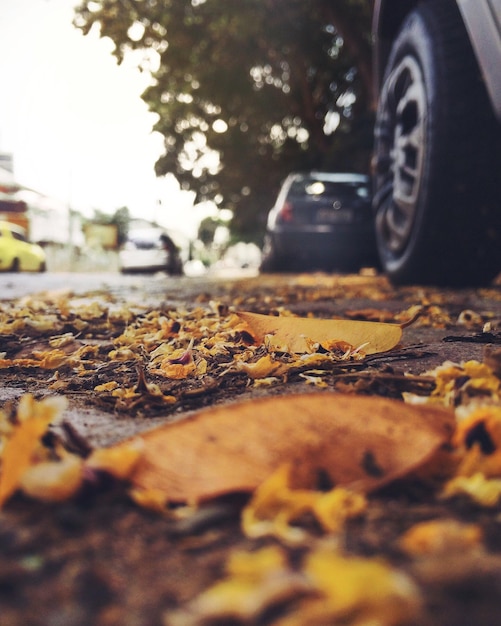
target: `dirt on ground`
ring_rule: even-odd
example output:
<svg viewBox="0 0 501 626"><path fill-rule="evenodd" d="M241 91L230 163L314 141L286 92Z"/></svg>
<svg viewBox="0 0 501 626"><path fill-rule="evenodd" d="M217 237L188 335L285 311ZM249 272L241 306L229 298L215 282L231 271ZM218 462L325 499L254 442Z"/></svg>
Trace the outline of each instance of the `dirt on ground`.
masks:
<svg viewBox="0 0 501 626"><path fill-rule="evenodd" d="M234 493L204 503L186 515L179 515L176 506L159 513L137 505L120 482L102 477L61 502L40 502L18 492L0 509L0 626L95 626L230 625L321 626L326 624L436 626L497 626L501 621L501 506L498 501L488 507L463 493L443 500L436 486L409 476L368 495L365 512L346 521L338 533L328 534L307 514L296 521L305 533L297 545L273 536L249 537L242 528L242 510L249 503L250 494ZM85 458L91 451L214 406L262 397L329 391L402 400L406 394L427 399L437 386L432 370L448 361L488 363L495 377L499 375L499 345L501 341L501 286L475 290L444 290L424 288L393 288L382 276L305 275L250 277L244 280L167 280L153 291L128 293L95 292L73 298L71 291L44 293L0 304L1 404L5 415L12 419L21 396L31 392L37 400L54 395L65 396L69 403L61 423L47 432L43 444L56 451L59 446ZM165 341L182 328L205 328L211 320L225 321L236 309L276 316L290 315L399 323L405 326L401 343L389 352L332 363L319 373L294 367L268 385L258 385L243 372L231 370L231 360L245 348L227 343L224 358L217 352L206 357L207 372L196 377L170 378L156 369L152 336L164 331ZM402 536L422 522L451 522L476 538L454 540L416 555L402 548ZM336 588L334 601L327 591L323 615L309 602L320 597L323 583L314 586L307 574L309 557L327 553L347 559L326 578L353 580L353 587ZM275 547L286 562L279 567L281 580L254 571L244 590L228 563L235 553L260 555L266 547ZM389 591L387 604L371 589L389 571L398 583ZM218 612L207 598L206 591L222 580L236 580L217 596ZM351 558L364 563L384 563L384 570L362 569L360 576L351 573ZM457 379L451 410L465 401ZM169 362L184 366L182 347ZM490 455L497 454L496 442L489 437ZM490 405L500 404L491 392Z"/></svg>

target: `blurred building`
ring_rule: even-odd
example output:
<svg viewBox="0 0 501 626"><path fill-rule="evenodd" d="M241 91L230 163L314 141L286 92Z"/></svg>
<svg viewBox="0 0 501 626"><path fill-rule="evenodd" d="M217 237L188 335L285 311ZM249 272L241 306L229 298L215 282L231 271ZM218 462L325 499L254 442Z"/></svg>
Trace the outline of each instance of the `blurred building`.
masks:
<svg viewBox="0 0 501 626"><path fill-rule="evenodd" d="M15 223L26 229L28 237L31 241L47 245L51 244L80 246L83 242L82 224L79 214L72 212L66 204L61 201L19 184L16 180L14 172L12 155L0 154L0 219Z"/></svg>

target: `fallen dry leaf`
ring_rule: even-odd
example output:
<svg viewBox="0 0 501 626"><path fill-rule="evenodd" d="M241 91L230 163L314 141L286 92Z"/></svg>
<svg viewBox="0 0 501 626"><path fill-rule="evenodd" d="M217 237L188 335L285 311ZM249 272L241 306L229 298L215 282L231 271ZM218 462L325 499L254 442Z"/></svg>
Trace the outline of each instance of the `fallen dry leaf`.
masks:
<svg viewBox="0 0 501 626"><path fill-rule="evenodd" d="M395 400L329 393L325 392L265 398L203 410L184 420L157 428L141 435L144 442L143 454L131 478L133 485L139 489L164 491L168 500L175 502L198 502L231 492L251 492L284 463L292 464L291 487L315 487L320 473L326 474L333 486L343 485L362 492L370 491L407 474L429 460L444 442L448 441L454 422L453 413L441 408L412 406Z"/></svg>
<svg viewBox="0 0 501 626"><path fill-rule="evenodd" d="M355 349L362 347L365 354L373 354L390 350L398 344L402 335L401 325L375 322L348 320L336 320L290 317L280 317L244 312L238 312L238 316L247 323L252 333L258 341L264 342L266 336L271 345L289 352L301 353L309 351L309 343L314 342L321 344L327 350L336 342L345 342Z"/></svg>

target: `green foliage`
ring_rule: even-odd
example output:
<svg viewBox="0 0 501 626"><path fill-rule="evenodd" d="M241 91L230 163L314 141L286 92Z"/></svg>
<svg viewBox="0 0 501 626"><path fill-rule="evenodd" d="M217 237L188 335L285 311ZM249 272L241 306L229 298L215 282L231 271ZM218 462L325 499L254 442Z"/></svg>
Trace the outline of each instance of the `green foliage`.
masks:
<svg viewBox="0 0 501 626"><path fill-rule="evenodd" d="M117 229L117 242L119 246L125 241L128 231L130 219L130 213L128 207L120 207L112 214L111 214L95 209L93 219L88 221L93 223L107 225L115 225Z"/></svg>
<svg viewBox="0 0 501 626"><path fill-rule="evenodd" d="M138 63L152 75L152 83L142 96L152 112L159 114L154 129L164 135L165 151L156 164L157 175L173 173L183 188L196 191L198 200L210 199L234 211L233 230L252 240L264 227L264 219L283 177L292 170L315 168L366 169L370 147L370 75L370 0L136 0L86 0L76 9L75 24L86 33L95 26L114 42L118 60L131 53L138 55ZM326 118L340 121L336 132L328 135L323 131Z"/></svg>

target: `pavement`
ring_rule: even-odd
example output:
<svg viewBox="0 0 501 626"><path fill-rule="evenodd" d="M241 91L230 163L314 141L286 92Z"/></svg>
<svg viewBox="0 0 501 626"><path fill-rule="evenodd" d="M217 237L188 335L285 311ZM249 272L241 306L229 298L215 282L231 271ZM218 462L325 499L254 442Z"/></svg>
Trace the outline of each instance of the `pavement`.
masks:
<svg viewBox="0 0 501 626"><path fill-rule="evenodd" d="M419 308L420 314L414 323L404 329L401 345L392 351L373 357L369 365L379 371L393 372L399 375L421 375L447 361L460 362L471 360L483 361L486 351L496 351L501 341L501 285L494 285L488 289L449 290L417 287L393 288L384 277L370 273L357 275L316 274L258 275L252 270L226 272L199 277L172 277L165 274L125 276L113 271L88 273L50 272L41 275L27 274L0 274L0 301L31 298L34 293L41 299L52 297L54 293L71 294L90 301L105 294L109 301L146 308L183 309L214 305L258 312L276 314L287 310L297 315L325 318L376 319L393 322L406 322ZM103 419L103 411L87 405L85 401L70 409L69 418L82 438L96 445L108 445L134 433L138 425L134 420L120 420L119 425L112 414L109 420ZM20 383L14 387L4 385L0 393L0 402L18 397L28 389ZM157 420L151 419L149 425L154 426Z"/></svg>

